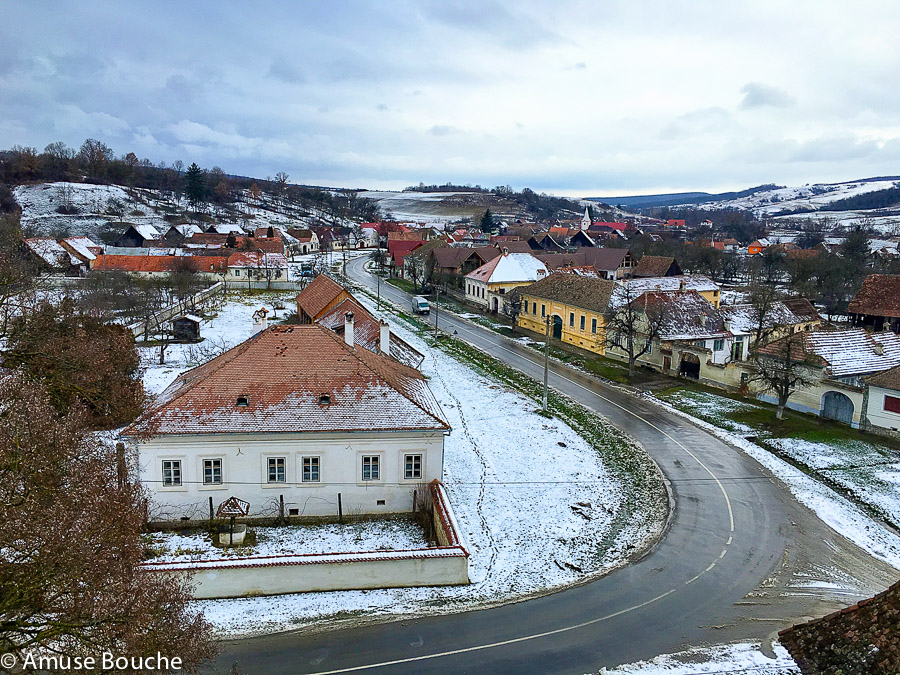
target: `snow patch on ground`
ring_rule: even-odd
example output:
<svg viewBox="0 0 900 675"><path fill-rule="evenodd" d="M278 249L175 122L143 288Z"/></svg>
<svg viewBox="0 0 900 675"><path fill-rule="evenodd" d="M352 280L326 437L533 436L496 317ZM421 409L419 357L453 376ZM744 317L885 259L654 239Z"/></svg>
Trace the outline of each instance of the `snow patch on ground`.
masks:
<svg viewBox="0 0 900 675"><path fill-rule="evenodd" d="M158 554L147 561L155 563L172 562L191 562L232 558L305 554L320 554L344 552L423 549L429 546L422 530L410 516L361 521L342 524L299 525L282 527L251 527L256 537L256 545L225 549L215 546L206 533L181 534L174 532L158 532L152 534L152 547Z"/></svg>
<svg viewBox="0 0 900 675"><path fill-rule="evenodd" d="M421 368L453 429L445 444L444 483L470 554L470 586L330 592L195 602L221 634L233 636L276 632L343 618L449 612L485 606L562 587L605 572L623 563L631 552L657 533L660 523L633 519L624 530L614 527L629 486L604 466L595 450L572 429L558 420L542 417L535 402L484 377L443 352L432 349L391 315L383 315L397 334L427 356ZM252 312L262 304L272 303L256 295L245 299L233 294L201 328L203 337L232 346L253 334ZM160 392L177 374L198 361L190 345L172 346L165 366L154 365L155 349L144 349L145 380L148 391ZM375 312L366 296L358 297ZM191 539L184 548L200 546Z"/></svg>
<svg viewBox="0 0 900 675"><path fill-rule="evenodd" d="M676 414L690 420L698 426L737 447L760 463L786 484L796 499L809 508L828 526L873 556L900 570L900 537L883 525L872 519L855 505L828 487L808 476L798 469L752 442L734 433L727 431L683 411L659 399L653 399Z"/></svg>
<svg viewBox="0 0 900 675"><path fill-rule="evenodd" d="M787 650L777 643L773 647L775 658L771 658L762 652L760 643L739 643L692 649L668 655L662 655L650 660L600 670L601 675L697 675L705 673L729 673L750 672L762 675L783 675L799 673L799 669Z"/></svg>

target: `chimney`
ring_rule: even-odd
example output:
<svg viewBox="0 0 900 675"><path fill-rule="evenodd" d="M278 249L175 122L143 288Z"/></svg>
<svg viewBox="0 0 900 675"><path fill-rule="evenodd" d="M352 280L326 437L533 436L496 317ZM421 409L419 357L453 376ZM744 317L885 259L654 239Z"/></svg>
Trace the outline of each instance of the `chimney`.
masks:
<svg viewBox="0 0 900 675"><path fill-rule="evenodd" d="M379 348L382 354L388 355L390 352L390 330L389 325L386 321L382 320L380 322L380 337Z"/></svg>
<svg viewBox="0 0 900 675"><path fill-rule="evenodd" d="M684 278L682 277L679 284L679 292L684 292L686 289L686 283Z"/></svg>
<svg viewBox="0 0 900 675"><path fill-rule="evenodd" d="M354 316L352 312L347 312L345 315L344 336L346 344L350 347L354 347Z"/></svg>
<svg viewBox="0 0 900 675"><path fill-rule="evenodd" d="M507 256L509 253L509 251L507 247L503 247L502 250L502 255Z"/></svg>
<svg viewBox="0 0 900 675"><path fill-rule="evenodd" d="M707 319L707 315L705 313L701 313L699 316L699 322L700 326L706 326Z"/></svg>

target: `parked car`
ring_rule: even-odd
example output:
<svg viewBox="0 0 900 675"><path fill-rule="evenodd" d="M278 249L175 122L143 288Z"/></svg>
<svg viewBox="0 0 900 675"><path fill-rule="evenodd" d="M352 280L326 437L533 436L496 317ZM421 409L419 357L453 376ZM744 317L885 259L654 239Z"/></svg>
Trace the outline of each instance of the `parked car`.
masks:
<svg viewBox="0 0 900 675"><path fill-rule="evenodd" d="M423 314L427 315L430 314L430 304L423 296L413 296L411 301L412 311L417 314Z"/></svg>

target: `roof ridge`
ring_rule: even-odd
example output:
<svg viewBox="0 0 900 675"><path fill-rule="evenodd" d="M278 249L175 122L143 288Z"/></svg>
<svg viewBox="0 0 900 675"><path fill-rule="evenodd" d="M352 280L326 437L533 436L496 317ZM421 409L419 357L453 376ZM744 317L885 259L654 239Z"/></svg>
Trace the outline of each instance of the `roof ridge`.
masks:
<svg viewBox="0 0 900 675"><path fill-rule="evenodd" d="M406 392L395 385L364 360L367 358L388 358L363 348L367 355L364 359L360 356L361 352L355 347L351 347L335 333L318 324L312 324L317 326L356 358L358 362L382 381L395 390L421 410L445 426L449 427L448 421L438 417L422 406L419 402L408 396ZM424 383L425 379L421 372L394 359L389 365L395 369L409 369ZM442 408L435 397L435 402L443 415Z"/></svg>

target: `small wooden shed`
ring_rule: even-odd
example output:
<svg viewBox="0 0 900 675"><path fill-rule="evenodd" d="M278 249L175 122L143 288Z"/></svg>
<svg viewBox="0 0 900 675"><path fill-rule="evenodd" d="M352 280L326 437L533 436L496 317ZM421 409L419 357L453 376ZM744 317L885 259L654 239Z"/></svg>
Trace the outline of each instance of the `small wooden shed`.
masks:
<svg viewBox="0 0 900 675"><path fill-rule="evenodd" d="M203 318L190 314L185 314L172 320L174 340L177 342L196 342L200 341L200 324Z"/></svg>

